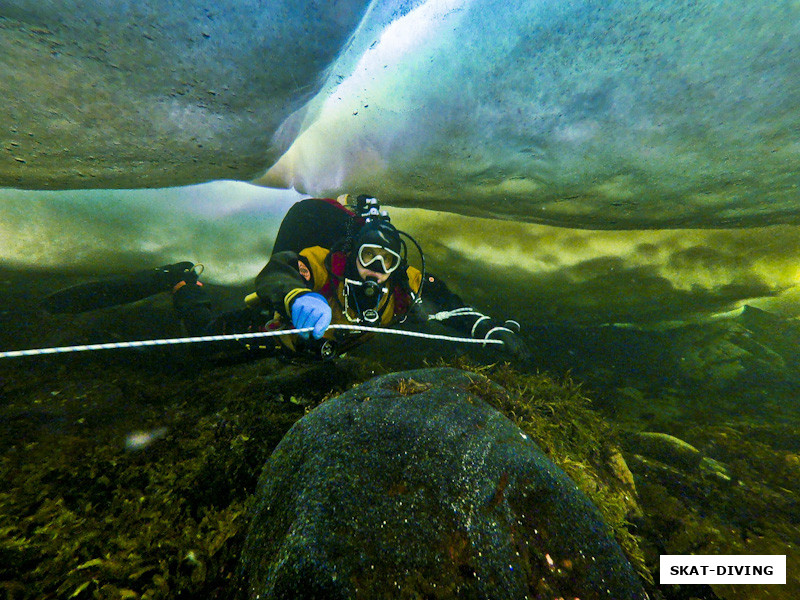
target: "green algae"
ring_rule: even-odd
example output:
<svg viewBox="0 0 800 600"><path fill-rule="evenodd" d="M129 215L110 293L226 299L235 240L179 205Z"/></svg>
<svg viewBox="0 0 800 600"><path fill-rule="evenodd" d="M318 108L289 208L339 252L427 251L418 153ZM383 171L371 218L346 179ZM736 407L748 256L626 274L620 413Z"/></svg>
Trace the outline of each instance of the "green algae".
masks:
<svg viewBox="0 0 800 600"><path fill-rule="evenodd" d="M50 436L11 450L0 462L1 475L9 484L0 496L0 530L5 534L0 542L0 580L12 598L56 597L115 598L228 597L247 521L248 502L260 470L272 449L295 421L327 397L368 378L378 367L353 362L332 366L294 367L270 362L261 366L233 366L202 374L191 404L178 399L168 436L140 452L123 452L118 444L75 436ZM633 562L638 565L635 543L623 534L628 507L589 460L606 437L607 427L592 411L579 386L569 381L560 383L544 375L523 376L506 366L482 371L509 389L508 395L481 394L532 436L598 505ZM126 380L129 394L150 397L153 382L145 380L139 385Z"/></svg>
<svg viewBox="0 0 800 600"><path fill-rule="evenodd" d="M458 366L482 374L502 387L502 392L476 378L476 390L484 400L511 419L519 428L533 439L551 460L561 467L598 508L632 565L646 581L653 583L651 571L640 548L640 539L631 532L630 518L639 514L632 478L624 462L620 460L619 444L614 430L607 421L591 408L591 399L583 392L581 384L568 377L558 380L545 373L520 373L505 362L488 368L475 366L465 362Z"/></svg>
<svg viewBox="0 0 800 600"><path fill-rule="evenodd" d="M0 497L0 588L9 599L48 598L103 599L228 598L247 521L249 499L266 458L292 424L328 393L339 393L353 381L366 378L354 364L297 366L274 361L218 367L199 373L189 371L154 382L145 371L118 365L104 369L103 375L92 382L88 372L74 369L62 373L58 410L69 404L69 415L108 394L109 377L123 382L134 412L135 396L162 403L145 408L135 423L168 428L168 434L140 451L126 451L121 442L124 426L115 422L89 431L74 420L68 432L37 431L34 441L20 443L13 428L4 427L2 445L7 450L0 460L0 478L5 482ZM11 405L38 389L36 379L13 378L4 370L3 397ZM284 392L297 391L294 403ZM84 391L73 395L76 386Z"/></svg>
<svg viewBox="0 0 800 600"><path fill-rule="evenodd" d="M177 593L202 592L212 598L220 583L209 583L208 573L229 573L236 558L223 550L239 534L247 497L234 498L222 508L194 501L190 494L205 458L202 445L209 442L210 431L202 431L194 446L184 447L179 457L170 452L152 452L140 455L120 455L117 449L74 438L38 443L2 460L2 473L8 487L0 499L0 528L3 532L1 576L7 588L20 590L12 597L107 598L165 598Z"/></svg>
<svg viewBox="0 0 800 600"><path fill-rule="evenodd" d="M22 369L2 368L0 393L6 406L19 406L28 401L67 416L71 425L59 431L37 428L37 413L20 413L2 429L0 467L0 593L13 600L40 598L229 598L248 519L249 500L266 458L292 424L316 405L383 370L379 365L354 358L321 365L290 365L271 359L256 363L215 365L199 371L166 361L167 377L151 362L137 366L118 362L62 362ZM634 450L623 452L634 481L618 451L621 433L592 407L591 393L570 378L556 379L542 373L520 373L503 364L485 367L463 363L456 366L484 374L506 390L487 394L477 377L475 393L507 415L549 455L597 505L632 563L645 578L656 577L660 553L789 554L789 582L772 590L784 599L798 596L797 571L789 549L800 543L797 519L800 490L800 447L795 426L732 423L664 431L680 437L726 468L729 480L701 470L684 470L641 458ZM91 411L111 398L130 403L129 412L138 412L136 426L168 427L168 434L139 452L126 452L120 443L121 423L102 424ZM750 586L698 587L696 598L733 600L768 597ZM405 597L448 597L447 585L429 589L408 580ZM682 598L679 590L666 585L657 590L666 598ZM408 381L407 393L415 393L414 382Z"/></svg>
<svg viewBox="0 0 800 600"><path fill-rule="evenodd" d="M584 394L581 384L566 377L558 381L545 374L521 374L503 364L480 371L504 387L510 394L487 400L518 423L597 505L632 564L649 581L657 580L660 554L787 554L787 583L783 586L725 585L696 586L693 598L728 600L791 599L800 596L800 558L791 550L800 546L800 437L797 426L790 422L717 418L717 423L687 427L685 421L671 422L664 429L701 451L701 462L665 464L639 455L643 449L623 444L630 432L594 410L590 394ZM680 586L662 586L657 589L667 598L683 598ZM614 466L621 454L624 458L622 472ZM625 427L642 427L640 423L625 422Z"/></svg>

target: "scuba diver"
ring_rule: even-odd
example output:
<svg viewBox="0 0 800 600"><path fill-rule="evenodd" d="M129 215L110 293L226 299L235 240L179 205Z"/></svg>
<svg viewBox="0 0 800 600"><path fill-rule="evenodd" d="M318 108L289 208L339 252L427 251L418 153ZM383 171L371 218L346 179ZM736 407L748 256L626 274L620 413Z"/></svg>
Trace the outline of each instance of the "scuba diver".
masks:
<svg viewBox="0 0 800 600"><path fill-rule="evenodd" d="M277 350L288 355L328 359L338 355L376 335L372 332L328 328L332 323L384 327L401 323L413 312L417 318L438 321L460 333L476 339L496 339L504 342L500 348L518 359L529 356L516 321L499 322L468 306L438 278L425 271L424 253L413 237L397 229L375 198L359 195L354 206L347 206L348 194L335 199L308 198L293 205L281 223L269 261L255 279L255 291L245 299L245 308L215 315L199 277L203 266L184 261L109 281L84 284L58 292L45 300L45 307L52 312L74 312L137 300L159 292L172 291L173 304L190 336L279 331L283 329L314 328L309 332L265 337L262 349ZM421 270L409 265L407 239L415 246L421 261Z"/></svg>

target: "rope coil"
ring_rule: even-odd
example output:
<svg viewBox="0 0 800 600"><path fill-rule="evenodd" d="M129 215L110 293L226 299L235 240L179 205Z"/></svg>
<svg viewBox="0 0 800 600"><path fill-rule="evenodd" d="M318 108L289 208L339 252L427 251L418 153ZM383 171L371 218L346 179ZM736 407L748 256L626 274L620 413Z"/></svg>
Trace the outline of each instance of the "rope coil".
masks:
<svg viewBox="0 0 800 600"><path fill-rule="evenodd" d="M314 331L312 326L307 328L250 333L171 338L93 344L31 349L0 352L0 359L76 352L173 345L222 341L236 341L256 338L288 335ZM413 331L407 331L365 326L341 324L332 324L327 329L344 329L368 332L390 334L463 343L492 344L504 344L500 339L477 339L426 333Z"/></svg>

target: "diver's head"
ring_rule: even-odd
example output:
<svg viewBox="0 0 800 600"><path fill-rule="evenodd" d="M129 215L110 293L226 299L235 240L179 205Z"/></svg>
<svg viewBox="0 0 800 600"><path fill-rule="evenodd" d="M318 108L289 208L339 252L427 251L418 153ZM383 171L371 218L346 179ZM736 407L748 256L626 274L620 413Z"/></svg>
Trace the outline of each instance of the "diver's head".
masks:
<svg viewBox="0 0 800 600"><path fill-rule="evenodd" d="M355 264L360 279L365 282L369 276L381 283L385 282L389 277L400 265L402 261L402 242L398 231L388 220L378 219L370 221L363 226L357 234L354 246L355 252Z"/></svg>

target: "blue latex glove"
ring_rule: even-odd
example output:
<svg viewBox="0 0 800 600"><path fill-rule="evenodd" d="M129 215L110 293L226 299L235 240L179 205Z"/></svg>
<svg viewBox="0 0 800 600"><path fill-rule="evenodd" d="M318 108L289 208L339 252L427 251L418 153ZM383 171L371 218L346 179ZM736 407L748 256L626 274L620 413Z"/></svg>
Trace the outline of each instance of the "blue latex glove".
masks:
<svg viewBox="0 0 800 600"><path fill-rule="evenodd" d="M332 312L330 307L324 297L317 293L306 293L294 300L291 310L292 314L292 321L295 328L301 328L314 327L313 334L314 339L318 339L322 337L325 331L331 322L332 316ZM304 332L300 334L306 340L309 336L309 332Z"/></svg>

